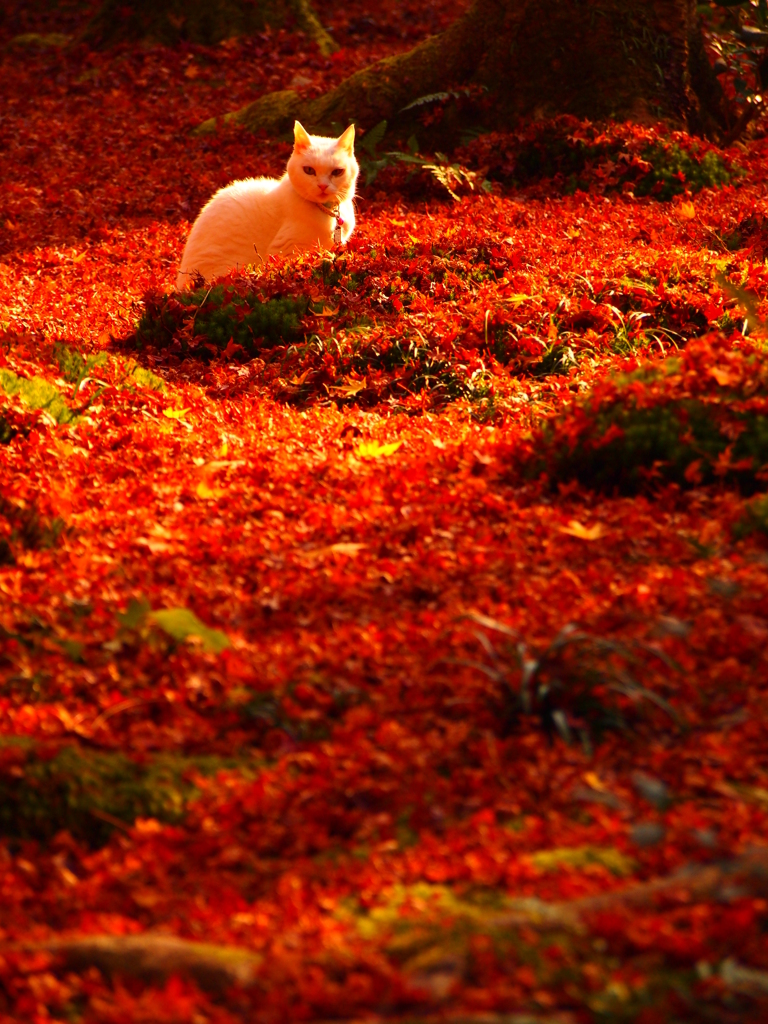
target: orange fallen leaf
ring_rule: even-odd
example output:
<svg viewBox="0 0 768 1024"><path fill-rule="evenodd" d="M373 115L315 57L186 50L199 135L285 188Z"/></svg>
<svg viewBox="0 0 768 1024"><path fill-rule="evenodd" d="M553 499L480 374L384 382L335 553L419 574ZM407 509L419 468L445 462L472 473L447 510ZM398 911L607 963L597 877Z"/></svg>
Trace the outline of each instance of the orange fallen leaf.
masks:
<svg viewBox="0 0 768 1024"><path fill-rule="evenodd" d="M360 551L367 547L366 543L350 542L339 542L334 544L317 548L304 550L300 552L301 557L312 559L320 559L328 556L341 554L350 557L356 557Z"/></svg>
<svg viewBox="0 0 768 1024"><path fill-rule="evenodd" d="M592 771L588 771L583 774L584 781L593 789L600 792L607 791L607 788L596 773Z"/></svg>
<svg viewBox="0 0 768 1024"><path fill-rule="evenodd" d="M591 527L587 527L575 520L571 520L568 525L559 527L560 532L588 541L593 541L603 537L606 531L603 526L598 523Z"/></svg>
<svg viewBox="0 0 768 1024"><path fill-rule="evenodd" d="M726 369L724 369L717 367L709 367L709 375L721 386L725 387L737 383L737 378Z"/></svg>

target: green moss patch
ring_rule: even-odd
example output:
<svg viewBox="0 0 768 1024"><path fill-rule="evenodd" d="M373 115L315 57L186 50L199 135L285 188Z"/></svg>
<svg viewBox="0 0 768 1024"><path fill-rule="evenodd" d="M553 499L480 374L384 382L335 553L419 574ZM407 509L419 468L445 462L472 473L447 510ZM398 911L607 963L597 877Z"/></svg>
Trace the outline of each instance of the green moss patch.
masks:
<svg viewBox="0 0 768 1024"><path fill-rule="evenodd" d="M122 822L128 828L138 817L150 817L169 823L181 821L188 803L200 793L192 780L196 773L207 775L235 763L213 757L186 757L163 753L138 762L120 752L87 750L73 744L56 747L5 737L0 742L0 834L14 838L48 839L63 828L94 846L103 844Z"/></svg>
<svg viewBox="0 0 768 1024"><path fill-rule="evenodd" d="M145 387L155 391L164 392L166 388L165 382L158 376L145 368L138 366L133 366L130 370L129 377L141 387Z"/></svg>
<svg viewBox="0 0 768 1024"><path fill-rule="evenodd" d="M77 415L69 406L57 388L48 381L41 377L27 378L21 377L9 370L0 368L0 389L10 396L19 396L26 406L33 410L42 409L58 423L69 423L76 420Z"/></svg>

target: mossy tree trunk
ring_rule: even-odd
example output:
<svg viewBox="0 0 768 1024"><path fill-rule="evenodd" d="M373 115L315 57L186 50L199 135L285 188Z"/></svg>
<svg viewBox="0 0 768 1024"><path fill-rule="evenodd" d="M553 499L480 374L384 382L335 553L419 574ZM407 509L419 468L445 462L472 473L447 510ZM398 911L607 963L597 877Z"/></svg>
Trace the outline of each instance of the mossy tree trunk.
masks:
<svg viewBox="0 0 768 1024"><path fill-rule="evenodd" d="M490 128L508 127L527 115L566 113L589 117L632 117L643 120L665 117L696 132L714 133L725 121L722 94L704 53L695 0L475 0L467 12L445 31L405 53L389 57L357 73L320 98L304 101L291 90L270 94L228 116L258 131L285 132L296 116L311 130L327 129L355 120L366 129L385 119L391 122L416 98L455 86L475 84L487 90L481 123Z"/></svg>
<svg viewBox="0 0 768 1024"><path fill-rule="evenodd" d="M325 56L338 48L320 22L310 0L103 0L84 30L81 38L95 45L106 46L123 41L135 41L140 39L172 45L182 40L207 45L215 44L226 38L262 31L265 27L283 25L289 17L315 42Z"/></svg>

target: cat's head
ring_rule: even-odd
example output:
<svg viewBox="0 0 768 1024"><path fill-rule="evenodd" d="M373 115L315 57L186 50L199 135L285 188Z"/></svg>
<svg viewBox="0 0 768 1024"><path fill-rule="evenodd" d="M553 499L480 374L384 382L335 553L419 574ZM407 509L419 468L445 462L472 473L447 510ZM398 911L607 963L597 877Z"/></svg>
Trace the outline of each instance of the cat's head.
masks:
<svg viewBox="0 0 768 1024"><path fill-rule="evenodd" d="M294 129L294 148L287 166L289 178L295 190L306 200L331 206L353 196L359 168L354 153L354 126L350 125L338 139L309 135L297 120Z"/></svg>

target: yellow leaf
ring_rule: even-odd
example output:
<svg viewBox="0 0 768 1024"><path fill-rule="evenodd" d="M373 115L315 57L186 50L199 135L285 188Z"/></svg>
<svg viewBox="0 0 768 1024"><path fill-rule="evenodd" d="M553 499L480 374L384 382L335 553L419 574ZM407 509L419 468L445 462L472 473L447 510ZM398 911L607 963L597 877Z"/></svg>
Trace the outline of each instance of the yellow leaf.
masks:
<svg viewBox="0 0 768 1024"><path fill-rule="evenodd" d="M330 393L344 397L353 397L366 388L367 384L365 380L359 380L349 377L345 379L344 384L339 386L333 386L328 389Z"/></svg>
<svg viewBox="0 0 768 1024"><path fill-rule="evenodd" d="M386 457L392 454L399 449L404 442L402 439L392 443L380 445L374 441L364 442L359 445L355 452L358 458L371 459Z"/></svg>
<svg viewBox="0 0 768 1024"><path fill-rule="evenodd" d="M326 307L320 312L315 313L314 315L324 317L329 317L334 315L338 312L339 306L335 307Z"/></svg>
<svg viewBox="0 0 768 1024"><path fill-rule="evenodd" d="M696 216L696 208L692 202L682 202L677 209L677 214L680 220L693 220Z"/></svg>
<svg viewBox="0 0 768 1024"><path fill-rule="evenodd" d="M197 496L204 499L217 499L221 497L225 494L225 490L214 486L210 486L204 479L198 483L196 490Z"/></svg>
<svg viewBox="0 0 768 1024"><path fill-rule="evenodd" d="M171 419L175 419L179 420L183 419L190 410L191 407L180 409L163 409L163 415Z"/></svg>
<svg viewBox="0 0 768 1024"><path fill-rule="evenodd" d="M588 541L593 541L602 537L606 532L603 526L598 523L591 527L587 527L575 520L571 520L567 526L560 526L560 532Z"/></svg>

